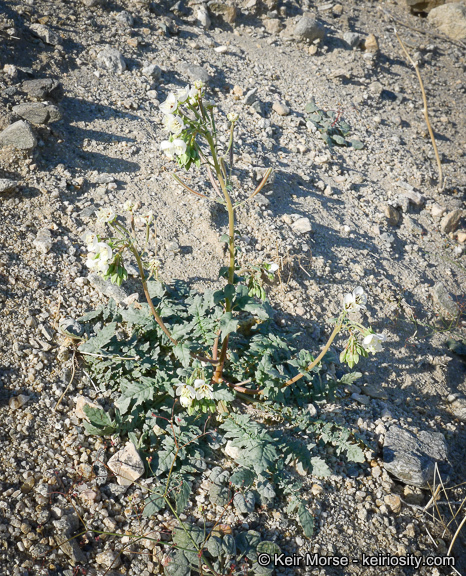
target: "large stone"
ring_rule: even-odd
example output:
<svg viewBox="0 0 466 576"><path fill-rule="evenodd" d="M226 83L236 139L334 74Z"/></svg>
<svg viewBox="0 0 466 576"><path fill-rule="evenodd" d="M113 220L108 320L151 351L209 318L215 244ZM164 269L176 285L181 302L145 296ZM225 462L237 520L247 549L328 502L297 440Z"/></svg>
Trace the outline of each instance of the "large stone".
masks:
<svg viewBox="0 0 466 576"><path fill-rule="evenodd" d="M108 462L108 466L116 475L118 484L122 486L128 486L134 482L144 474L144 464L140 456L132 442L128 442L124 448L116 453Z"/></svg>
<svg viewBox="0 0 466 576"><path fill-rule="evenodd" d="M202 5L197 9L196 16L197 20L199 21L200 25L206 29L209 29L211 25L211 21L207 8L203 5Z"/></svg>
<svg viewBox="0 0 466 576"><path fill-rule="evenodd" d="M406 5L411 11L415 13L422 12L430 12L432 9L445 3L445 0L405 0Z"/></svg>
<svg viewBox="0 0 466 576"><path fill-rule="evenodd" d="M0 178L0 194L5 193L12 191L17 187L18 183L17 181L9 179L4 178Z"/></svg>
<svg viewBox="0 0 466 576"><path fill-rule="evenodd" d="M152 63L142 68L142 74L147 77L152 79L153 80L158 81L161 79L162 71L160 67L153 63Z"/></svg>
<svg viewBox="0 0 466 576"><path fill-rule="evenodd" d="M24 150L33 150L37 144L36 138L28 122L21 120L12 124L0 133L0 147L10 145L17 149Z"/></svg>
<svg viewBox="0 0 466 576"><path fill-rule="evenodd" d="M301 217L292 224L291 227L293 231L299 234L304 234L308 233L312 231L312 225L309 219L305 217Z"/></svg>
<svg viewBox="0 0 466 576"><path fill-rule="evenodd" d="M120 51L115 48L107 46L101 50L97 56L96 62L100 67L105 69L109 72L115 74L119 74L123 73L126 69L126 63Z"/></svg>
<svg viewBox="0 0 466 576"><path fill-rule="evenodd" d="M63 90L61 84L56 80L49 78L42 78L44 79L39 79L24 81L21 86L23 91L32 99L37 100L43 100L47 98L51 98L56 101L60 100L63 96Z"/></svg>
<svg viewBox="0 0 466 576"><path fill-rule="evenodd" d="M460 2L456 2L439 6L431 10L428 16L429 22L435 26L449 37L456 40L462 40L466 39L466 5Z"/></svg>
<svg viewBox="0 0 466 576"><path fill-rule="evenodd" d="M53 46L57 45L61 43L61 39L58 33L57 33L47 26L41 24L35 23L30 26L30 30L45 43Z"/></svg>
<svg viewBox="0 0 466 576"><path fill-rule="evenodd" d="M210 82L211 78L209 74L205 69L198 65L190 64L186 62L182 62L179 66L179 71L184 75L189 77L193 81L199 80L206 84Z"/></svg>
<svg viewBox="0 0 466 576"><path fill-rule="evenodd" d="M453 211L446 214L441 220L440 225L441 230L444 234L448 234L455 231L457 228L460 220L463 214L463 211L459 209Z"/></svg>
<svg viewBox="0 0 466 576"><path fill-rule="evenodd" d="M36 125L46 124L60 120L62 115L58 107L52 104L41 102L33 102L31 103L25 103L17 105L13 107L13 112L22 118Z"/></svg>
<svg viewBox="0 0 466 576"><path fill-rule="evenodd" d="M434 285L432 292L432 297L434 305L438 310L442 317L446 319L454 319L458 317L460 310L458 305L453 299L446 289L443 283L439 282Z"/></svg>
<svg viewBox="0 0 466 576"><path fill-rule="evenodd" d="M89 283L101 294L109 298L112 298L117 303L123 303L125 299L129 296L124 289L112 283L108 280L104 280L103 277L96 273L91 273L88 277Z"/></svg>
<svg viewBox="0 0 466 576"><path fill-rule="evenodd" d="M33 242L34 247L40 252L44 254L48 253L52 247L53 244L52 237L50 230L46 228L41 228L43 229L39 229L35 239Z"/></svg>
<svg viewBox="0 0 466 576"><path fill-rule="evenodd" d="M270 19L266 19L264 22L264 26L266 30L269 34L278 34L282 31L284 27L282 21L277 18L272 18Z"/></svg>
<svg viewBox="0 0 466 576"><path fill-rule="evenodd" d="M230 24L234 23L237 17L237 7L233 4L229 4L222 2L213 1L208 3L209 11L215 16L221 19L225 22Z"/></svg>
<svg viewBox="0 0 466 576"><path fill-rule="evenodd" d="M451 403L449 407L452 414L460 420L466 423L466 398L461 397L456 399Z"/></svg>
<svg viewBox="0 0 466 576"><path fill-rule="evenodd" d="M451 470L448 461L448 449L443 434L434 432L423 431L416 433L392 424L384 437L383 456L384 467L387 471L406 484L426 489L433 485L434 481L436 462L443 481L447 481L447 477Z"/></svg>
<svg viewBox="0 0 466 576"><path fill-rule="evenodd" d="M317 40L322 40L325 35L325 29L314 17L310 16L302 16L298 22L295 28L293 33L295 37L302 40L306 40L310 42Z"/></svg>

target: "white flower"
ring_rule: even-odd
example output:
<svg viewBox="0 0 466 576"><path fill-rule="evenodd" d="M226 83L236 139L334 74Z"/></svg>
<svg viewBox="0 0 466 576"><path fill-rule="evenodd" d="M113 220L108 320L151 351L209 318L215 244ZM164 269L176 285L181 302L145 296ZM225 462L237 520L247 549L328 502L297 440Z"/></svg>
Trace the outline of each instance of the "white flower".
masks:
<svg viewBox="0 0 466 576"><path fill-rule="evenodd" d="M97 256L103 261L107 261L112 260L113 255L112 248L107 244L103 242L99 242L96 247L97 251Z"/></svg>
<svg viewBox="0 0 466 576"><path fill-rule="evenodd" d="M96 254L94 253L89 253L86 262L86 266L91 270L97 269L96 268L98 263L96 258Z"/></svg>
<svg viewBox="0 0 466 576"><path fill-rule="evenodd" d="M208 385L203 379L196 379L194 382L194 388L196 391L196 397L199 401L204 398L213 399L213 390L212 386Z"/></svg>
<svg viewBox="0 0 466 576"><path fill-rule="evenodd" d="M132 201L130 200L126 200L122 206L125 211L131 212L137 208L137 202Z"/></svg>
<svg viewBox="0 0 466 576"><path fill-rule="evenodd" d="M160 147L162 151L168 158L173 159L174 159L175 155L175 150L173 142L167 141L162 141Z"/></svg>
<svg viewBox="0 0 466 576"><path fill-rule="evenodd" d="M344 306L345 310L356 311L360 309L366 309L365 305L367 301L367 297L364 292L363 288L360 286L354 289L352 294L347 293L344 297Z"/></svg>
<svg viewBox="0 0 466 576"><path fill-rule="evenodd" d="M189 85L188 84L185 88L177 90L176 97L178 101L179 104L183 104L187 101L189 97L190 91Z"/></svg>
<svg viewBox="0 0 466 576"><path fill-rule="evenodd" d="M96 234L88 231L84 234L83 239L86 244L87 244L87 248L89 252L95 252L98 242L98 238Z"/></svg>
<svg viewBox="0 0 466 576"><path fill-rule="evenodd" d="M236 113L228 113L227 115L227 119L232 123L237 121L239 117L240 116Z"/></svg>
<svg viewBox="0 0 466 576"><path fill-rule="evenodd" d="M199 99L199 95L198 90L194 87L192 87L189 91L189 99L188 101L190 105L195 105L197 104Z"/></svg>
<svg viewBox="0 0 466 576"><path fill-rule="evenodd" d="M116 214L112 208L101 208L97 214L97 218L99 222L106 223L110 223L114 221L116 217Z"/></svg>
<svg viewBox="0 0 466 576"><path fill-rule="evenodd" d="M174 114L170 114L163 117L163 122L165 129L169 131L175 135L179 135L183 131L184 123L182 119L178 116L172 115Z"/></svg>
<svg viewBox="0 0 466 576"><path fill-rule="evenodd" d="M204 83L200 80L196 80L194 83L194 88L199 91L201 91L204 87Z"/></svg>
<svg viewBox="0 0 466 576"><path fill-rule="evenodd" d="M165 114L173 114L176 110L178 106L178 102L176 97L174 93L170 93L167 98L159 107L161 111Z"/></svg>
<svg viewBox="0 0 466 576"><path fill-rule="evenodd" d="M191 406L192 402L196 397L196 392L192 386L185 384L181 384L176 390L176 395L180 397L180 403L183 407L187 408L187 407Z"/></svg>
<svg viewBox="0 0 466 576"><path fill-rule="evenodd" d="M270 263L268 266L268 271L273 273L277 271L279 268L278 264L274 263Z"/></svg>
<svg viewBox="0 0 466 576"><path fill-rule="evenodd" d="M154 218L154 216L153 211L150 211L148 212L142 216L146 224L150 224L153 222Z"/></svg>
<svg viewBox="0 0 466 576"><path fill-rule="evenodd" d="M364 348L367 352L371 352L374 354L382 349L381 343L385 341L386 337L382 334L370 334L364 338L362 344Z"/></svg>
<svg viewBox="0 0 466 576"><path fill-rule="evenodd" d="M186 142L185 142L181 139L174 139L172 145L173 143L174 149L174 153L179 156L185 153L187 148Z"/></svg>

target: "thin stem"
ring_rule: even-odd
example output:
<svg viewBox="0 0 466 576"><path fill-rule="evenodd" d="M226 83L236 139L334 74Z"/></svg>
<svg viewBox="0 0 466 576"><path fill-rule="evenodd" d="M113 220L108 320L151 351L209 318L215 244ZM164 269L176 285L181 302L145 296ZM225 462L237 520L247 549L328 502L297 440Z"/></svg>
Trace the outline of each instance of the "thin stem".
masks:
<svg viewBox="0 0 466 576"><path fill-rule="evenodd" d="M437 162L439 175L439 187L442 188L444 181L443 172L440 157L438 152L435 138L430 122L428 114L428 108L426 95L421 75L417 63L411 58L395 28L394 32L401 46L404 53L411 64L414 68L420 85L424 106L424 111L423 109L426 124L429 132Z"/></svg>
<svg viewBox="0 0 466 576"><path fill-rule="evenodd" d="M327 343L317 358L306 367L306 372L308 372L314 368L320 361L324 356L330 347L333 341L339 332L342 326L341 322L338 322L333 331ZM282 389L294 383L300 379L305 375L300 373L282 385ZM263 391L257 392L261 394L264 392Z"/></svg>

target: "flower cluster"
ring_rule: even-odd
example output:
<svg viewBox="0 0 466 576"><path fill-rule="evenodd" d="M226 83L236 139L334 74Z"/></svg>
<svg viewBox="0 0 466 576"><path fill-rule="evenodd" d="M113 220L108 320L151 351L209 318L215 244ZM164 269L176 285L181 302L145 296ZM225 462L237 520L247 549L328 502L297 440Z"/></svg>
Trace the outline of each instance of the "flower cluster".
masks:
<svg viewBox="0 0 466 576"><path fill-rule="evenodd" d="M357 363L360 357L367 357L369 352L373 354L382 350L382 343L387 338L382 334L374 334L371 329L367 329L358 323L347 319L346 325L350 333L350 336L346 345L340 356L340 362L346 362L351 369ZM344 314L366 308L367 298L362 287L358 285L352 293L345 294L343 304ZM362 342L358 339L362 336Z"/></svg>
<svg viewBox="0 0 466 576"><path fill-rule="evenodd" d="M195 134L202 130L202 126L206 119L205 110L212 107L212 103L203 100L204 86L201 81L196 81L192 87L188 85L174 93L170 93L167 98L159 107L164 116L162 122L165 130L169 133L169 137L161 143L160 148L166 157L172 160L177 160L180 165L188 169L192 161L200 165L199 156L195 141Z"/></svg>
<svg viewBox="0 0 466 576"><path fill-rule="evenodd" d="M187 383L179 385L176 390L176 395L180 397L180 403L183 407L188 409L188 413L191 414L199 407L204 413L209 409L213 411L215 410L215 405L213 402L213 388L203 379L199 378L194 380L192 385Z"/></svg>
<svg viewBox="0 0 466 576"><path fill-rule="evenodd" d="M111 246L104 242L99 242L97 235L91 232L87 232L84 237L84 241L86 242L89 253L87 258L86 265L91 270L106 275L113 260L113 251Z"/></svg>

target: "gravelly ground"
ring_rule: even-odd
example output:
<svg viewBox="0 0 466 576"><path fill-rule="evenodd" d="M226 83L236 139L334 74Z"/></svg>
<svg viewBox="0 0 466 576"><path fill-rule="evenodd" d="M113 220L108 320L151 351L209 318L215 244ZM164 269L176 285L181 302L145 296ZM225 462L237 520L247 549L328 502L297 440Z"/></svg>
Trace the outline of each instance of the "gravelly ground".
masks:
<svg viewBox="0 0 466 576"><path fill-rule="evenodd" d="M361 553L445 554L449 539L415 507L428 501L429 495L395 482L381 467L379 447L389 424L445 433L454 470L452 484L465 481L465 427L452 402L466 394L465 360L445 347L448 337L464 338L464 319L442 322L432 298L432 287L441 281L461 310L464 305L465 267L464 219L452 233L445 233L444 215L464 207L465 176L464 47L430 35L435 30L394 3L383 6L423 33L399 27L409 49L420 54L432 120L447 180L443 192L437 189L435 160L423 117L418 83L413 71L406 65L390 26L373 2L347 2L340 17L320 11L328 35L315 55L308 46L264 30L265 18L242 11L233 26L220 22L205 32L191 15L172 15L167 4L119 3L91 9L80 3L8 1L1 4L0 88L0 130L15 120L11 106L30 100L20 87L23 80L49 77L61 81L64 95L58 104L64 115L60 122L35 128L39 144L32 153L0 147L0 177L17 179L18 189L0 196L0 410L1 426L0 570L2 574L73 574L70 564L97 570L96 556L105 547L121 549L120 539L81 542L82 557L75 548L67 555L51 549L66 528L68 501L49 492L69 490L83 475L86 489L96 490L97 499L78 498L79 510L93 527L111 530L145 530L127 509L132 487L125 495L107 487L98 488L89 474L90 465L102 456L103 442L84 435L74 412L76 394L97 395L80 369L59 410L52 410L71 375L56 328L60 317L78 317L104 298L88 278L81 235L93 226L92 208L136 198L158 216L158 250L164 281L183 277L201 289L212 285L225 259L218 229L226 230L225 214L179 190L169 174L174 168L157 150L162 134L158 105L170 92L192 80L198 64L210 75L208 90L219 106L220 129L228 111L239 112L236 162L238 189L252 190L266 167L274 167L274 179L256 204L248 205L237 214L245 262L275 261L282 266L281 281L270 287L269 296L285 324L303 327L314 350L323 344L343 293L360 283L370 295L366 321L388 337L384 352L361 365L363 378L341 404L319 407L322 416L350 425L374 444L375 456L365 475L353 479L334 457L335 474L323 482L309 477L309 498L317 518L317 536L305 544L294 521L278 510L259 510L241 519L231 510L225 521L239 528L243 521L280 542L283 549L360 557ZM329 149L306 122L304 107L312 96L322 108L341 111L365 149ZM147 553L148 542L123 555L122 574L159 573L159 555ZM105 44L120 49L128 68L121 75L98 67L97 56ZM350 49L341 36L349 30L378 36L379 54ZM59 34L56 45L42 43L29 30L37 21ZM280 7L282 23L290 26L305 7L289 2ZM263 114L255 113L238 94L257 88ZM34 244L39 230L49 229L53 247L43 255ZM366 574L370 571L354 564L344 572L330 568L312 569L309 574ZM301 235L290 226L299 217L309 217L313 232ZM384 212L388 204L399 208L400 225L390 226ZM147 78L141 69L153 62L161 68L161 79ZM30 397L27 404L13 411L7 402L20 393ZM406 503L397 513L388 505L390 495L399 495ZM272 108L275 101L287 104L292 114L280 117ZM193 171L185 179L202 191L202 177ZM134 17L133 25L123 24L117 18L124 8ZM369 396L364 385L382 392L382 399ZM389 568L387 574L413 574L413 570ZM150 522L149 529L160 530L161 517ZM200 485L196 499L202 504L206 490ZM179 28L177 34L163 33L166 25ZM174 253L166 248L174 240L181 248ZM207 520L215 520L218 510L207 510ZM460 500L464 492L459 488L450 498ZM278 569L277 574L293 574L296 569ZM462 539L455 549L460 563ZM416 574L436 574L423 567ZM362 392L363 403L350 397ZM106 457L117 449L108 445Z"/></svg>

